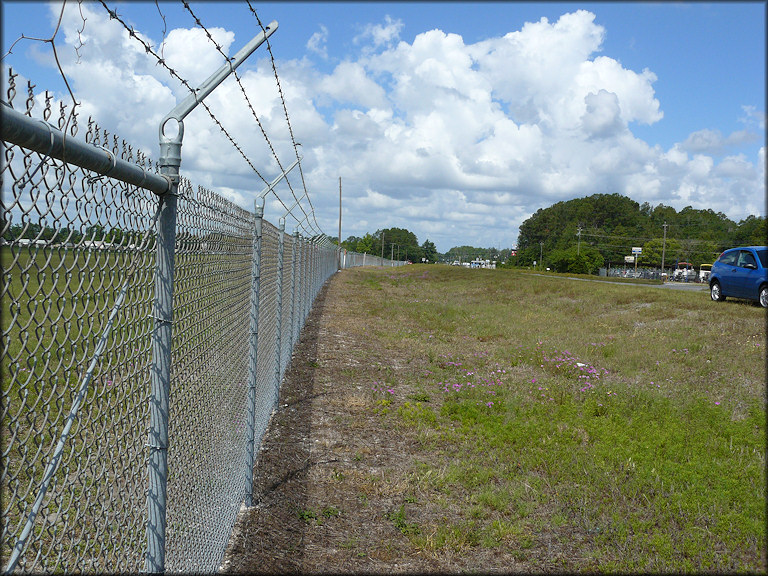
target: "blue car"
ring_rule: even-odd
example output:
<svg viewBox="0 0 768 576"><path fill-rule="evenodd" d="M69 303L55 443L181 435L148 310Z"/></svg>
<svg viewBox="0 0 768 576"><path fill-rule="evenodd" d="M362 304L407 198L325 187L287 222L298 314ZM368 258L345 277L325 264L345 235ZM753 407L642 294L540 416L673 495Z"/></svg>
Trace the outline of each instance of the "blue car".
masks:
<svg viewBox="0 0 768 576"><path fill-rule="evenodd" d="M723 252L712 266L709 282L711 297L713 301L722 301L729 297L752 300L758 302L764 308L768 308L768 247L762 246L732 248Z"/></svg>

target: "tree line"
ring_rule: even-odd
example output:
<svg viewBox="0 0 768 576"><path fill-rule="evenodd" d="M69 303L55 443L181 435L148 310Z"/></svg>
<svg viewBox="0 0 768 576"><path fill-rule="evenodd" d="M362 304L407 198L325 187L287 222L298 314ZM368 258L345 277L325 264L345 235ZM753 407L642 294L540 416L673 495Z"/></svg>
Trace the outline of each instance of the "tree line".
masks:
<svg viewBox="0 0 768 576"><path fill-rule="evenodd" d="M545 209L540 209L520 226L517 255L514 264L522 266L532 266L534 261L559 271L594 273L601 267L624 265L625 257L631 255L634 247L643 249L638 261L638 266L661 267L663 258L665 268L674 267L677 262L688 262L698 268L701 264L713 262L724 249L742 245L766 245L768 236L768 228L765 217L751 215L737 223L731 220L724 213L686 207L678 212L674 208L660 204L654 207L647 202L640 204L621 194L596 194L588 197L559 202Z"/></svg>
<svg viewBox="0 0 768 576"><path fill-rule="evenodd" d="M586 197L563 201L539 210L521 224L516 248L486 248L463 245L453 247L444 254L438 252L434 243L427 239L420 245L415 234L407 229L394 227L367 233L362 237L349 236L340 246L350 251L410 262L467 262L477 258L494 261L503 266L540 266L571 273L596 273L600 267L623 266L635 246L643 249L637 265L648 267L673 267L680 262L688 262L698 268L702 263L712 263L723 250L737 245L768 245L768 223L765 217L751 215L738 222L731 221L724 213L685 207L679 212L670 206L642 204L620 194L597 194ZM83 239L119 244L128 240L125 235L133 236L137 233L98 225L87 227L84 232L73 228L54 228L30 222L10 225L3 219L3 238L8 241L19 238L40 239L50 243L78 243ZM338 244L338 238L331 237L331 241Z"/></svg>
<svg viewBox="0 0 768 576"><path fill-rule="evenodd" d="M377 230L373 233L367 233L362 237L350 236L341 243L341 247L349 251L374 255L388 259L418 263L425 262L437 262L440 256L434 243L427 239L422 244L418 243L417 235L407 229L395 227ZM332 236L331 241L338 244L338 238Z"/></svg>
<svg viewBox="0 0 768 576"><path fill-rule="evenodd" d="M625 266L625 256L631 256L633 248L642 248L637 265L647 267L670 268L681 262L688 262L698 268L702 263L712 263L723 250L737 245L768 245L768 224L765 217L751 215L736 223L723 213L687 207L678 212L672 207L660 204L655 207L646 202L641 204L623 195L615 193L593 195L561 202L538 210L520 225L517 248L487 248L465 245L453 247L444 254L438 253L433 243L428 240L420 246L414 233L402 228L388 228L362 237L350 236L341 245L348 250L415 262L427 261L464 262L479 259L495 261L501 266L543 266L562 272L595 274L602 267Z"/></svg>

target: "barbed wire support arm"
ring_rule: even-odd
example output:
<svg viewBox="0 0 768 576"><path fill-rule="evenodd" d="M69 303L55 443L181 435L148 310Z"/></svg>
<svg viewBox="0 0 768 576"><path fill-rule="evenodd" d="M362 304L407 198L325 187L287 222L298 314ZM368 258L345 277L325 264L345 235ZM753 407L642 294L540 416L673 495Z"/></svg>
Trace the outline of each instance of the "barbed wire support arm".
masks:
<svg viewBox="0 0 768 576"><path fill-rule="evenodd" d="M203 84L174 108L161 122L159 128L159 142L161 153L159 161L160 173L171 180L171 190L160 198L160 215L157 225L157 252L155 272L154 325L152 336L152 361L150 379L150 426L147 445L149 449L148 466L148 478L145 571L149 573L165 573L166 511L167 507L169 398L170 390L174 269L178 189L180 177L181 149L184 131L183 120L199 104L267 39L279 27L274 20L234 56L209 77Z"/></svg>

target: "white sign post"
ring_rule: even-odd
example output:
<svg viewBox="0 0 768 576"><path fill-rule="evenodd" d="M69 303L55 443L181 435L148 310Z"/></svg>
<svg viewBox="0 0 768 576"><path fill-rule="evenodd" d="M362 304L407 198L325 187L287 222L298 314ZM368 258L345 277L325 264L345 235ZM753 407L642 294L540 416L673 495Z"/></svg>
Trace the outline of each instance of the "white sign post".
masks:
<svg viewBox="0 0 768 576"><path fill-rule="evenodd" d="M634 257L635 265L635 277L637 277L637 262L638 258L642 253L642 247L632 247L632 253Z"/></svg>

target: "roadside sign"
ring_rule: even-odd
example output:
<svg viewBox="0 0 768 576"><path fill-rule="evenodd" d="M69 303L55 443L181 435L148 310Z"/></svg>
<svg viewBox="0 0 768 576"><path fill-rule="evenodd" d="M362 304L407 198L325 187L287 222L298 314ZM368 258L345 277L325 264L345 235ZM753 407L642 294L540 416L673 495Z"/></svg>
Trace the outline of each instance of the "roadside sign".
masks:
<svg viewBox="0 0 768 576"><path fill-rule="evenodd" d="M625 256L625 262L627 263L631 263L635 261L635 257L633 256Z"/></svg>
<svg viewBox="0 0 768 576"><path fill-rule="evenodd" d="M642 247L632 247L632 254L635 255L635 254L638 255L642 254Z"/></svg>

